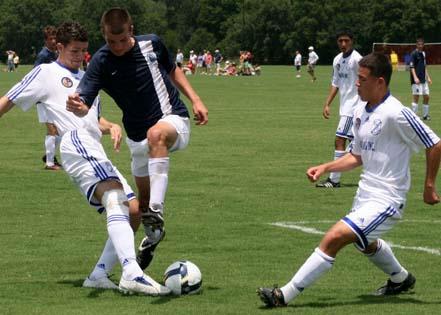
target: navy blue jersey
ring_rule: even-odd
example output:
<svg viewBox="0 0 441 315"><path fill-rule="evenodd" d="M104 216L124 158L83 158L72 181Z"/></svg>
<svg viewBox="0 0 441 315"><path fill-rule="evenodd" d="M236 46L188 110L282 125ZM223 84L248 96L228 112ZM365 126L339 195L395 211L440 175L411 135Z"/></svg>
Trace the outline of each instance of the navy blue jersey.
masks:
<svg viewBox="0 0 441 315"><path fill-rule="evenodd" d="M56 60L57 60L57 56L56 52L50 51L47 47L43 47L39 53L38 54L36 60L34 64L34 67L39 65L41 64L45 64L50 63Z"/></svg>
<svg viewBox="0 0 441 315"><path fill-rule="evenodd" d="M425 52L421 51L418 51L417 49L412 52L411 57L410 64L410 68L414 68L415 70L416 75L421 83L425 83L426 81L426 63ZM413 74L412 76L412 72L410 76L411 80L411 84L415 84Z"/></svg>
<svg viewBox="0 0 441 315"><path fill-rule="evenodd" d="M175 70L175 65L168 51L158 36L151 34L147 35L135 36L135 43L133 48L122 56L115 56L106 45L95 53L77 89L81 99L90 107L101 88L112 97L123 113L122 121L128 137L135 141L141 141L146 138L147 130L156 124L158 120L167 115L173 114L185 117L190 117L185 104L179 99L179 92L170 79L169 73Z"/></svg>

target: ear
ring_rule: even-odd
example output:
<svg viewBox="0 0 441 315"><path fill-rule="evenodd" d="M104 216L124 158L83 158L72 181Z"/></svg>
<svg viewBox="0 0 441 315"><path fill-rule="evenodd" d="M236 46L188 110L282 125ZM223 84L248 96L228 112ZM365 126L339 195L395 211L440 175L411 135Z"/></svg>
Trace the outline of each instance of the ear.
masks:
<svg viewBox="0 0 441 315"><path fill-rule="evenodd" d="M60 43L57 43L56 46L58 52L61 53L63 51L64 47L64 45Z"/></svg>

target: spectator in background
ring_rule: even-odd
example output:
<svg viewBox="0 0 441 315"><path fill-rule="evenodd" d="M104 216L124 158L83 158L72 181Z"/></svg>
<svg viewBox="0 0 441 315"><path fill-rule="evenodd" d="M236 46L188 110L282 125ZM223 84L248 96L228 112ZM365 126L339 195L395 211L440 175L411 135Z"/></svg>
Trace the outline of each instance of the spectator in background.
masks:
<svg viewBox="0 0 441 315"><path fill-rule="evenodd" d="M192 74L195 74L197 66L197 62L198 56L195 54L193 50L191 50L190 53L189 59L192 64L191 71L192 69Z"/></svg>
<svg viewBox="0 0 441 315"><path fill-rule="evenodd" d="M84 57L83 62L82 66L83 64L83 70L86 71L92 57L90 53L87 51L86 50Z"/></svg>
<svg viewBox="0 0 441 315"><path fill-rule="evenodd" d="M301 76L301 63L302 57L299 50L296 50L295 55L294 61L294 65L296 69L297 75L296 73L296 78L300 78Z"/></svg>
<svg viewBox="0 0 441 315"><path fill-rule="evenodd" d="M393 71L397 71L398 67L398 57L397 53L393 50L392 50L390 55L390 59Z"/></svg>
<svg viewBox="0 0 441 315"><path fill-rule="evenodd" d="M308 65L308 72L310 75L312 79L311 78L311 82L315 82L316 81L316 77L314 71L316 65L319 58L317 54L315 53L313 45L308 48L309 52Z"/></svg>
<svg viewBox="0 0 441 315"><path fill-rule="evenodd" d="M216 70L215 74L218 75L220 75L221 69L221 62L223 61L223 57L219 50L220 49L216 49L215 51L214 60L216 66Z"/></svg>
<svg viewBox="0 0 441 315"><path fill-rule="evenodd" d="M208 49L207 52L205 60L206 66L206 70L207 74L211 75L211 66L213 62L213 57L210 51Z"/></svg>
<svg viewBox="0 0 441 315"><path fill-rule="evenodd" d="M15 53L13 60L14 65L15 69L17 69L19 65L19 56Z"/></svg>
<svg viewBox="0 0 441 315"><path fill-rule="evenodd" d="M184 56L181 50L179 49L178 48L175 61L177 66L180 68L182 68L183 63L184 59Z"/></svg>
<svg viewBox="0 0 441 315"><path fill-rule="evenodd" d="M7 72L13 72L15 70L13 60L15 53L15 52L11 50L7 50L9 51L6 51L7 57Z"/></svg>

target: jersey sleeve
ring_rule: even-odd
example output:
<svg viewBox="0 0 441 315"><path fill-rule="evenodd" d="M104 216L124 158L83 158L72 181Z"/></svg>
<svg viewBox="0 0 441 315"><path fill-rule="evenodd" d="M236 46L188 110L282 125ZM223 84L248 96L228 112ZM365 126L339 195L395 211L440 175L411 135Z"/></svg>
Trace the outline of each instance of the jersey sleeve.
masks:
<svg viewBox="0 0 441 315"><path fill-rule="evenodd" d="M424 124L416 114L411 110L405 107L403 107L396 120L398 131L402 138L404 142L408 144L414 152L418 152L422 148L429 148L433 146L439 142L439 138L428 126Z"/></svg>
<svg viewBox="0 0 441 315"><path fill-rule="evenodd" d="M335 60L334 59L333 66L333 71L331 85L335 87L339 88L339 79L337 66L338 62Z"/></svg>
<svg viewBox="0 0 441 315"><path fill-rule="evenodd" d="M411 56L409 66L410 68L414 68L416 63L416 59L417 55L415 51L414 50L411 54Z"/></svg>
<svg viewBox="0 0 441 315"><path fill-rule="evenodd" d="M99 92L102 87L102 81L101 68L102 66L99 61L98 54L96 54L92 59L88 67L86 72L80 82L76 90L82 100L87 106L91 107L95 100Z"/></svg>
<svg viewBox="0 0 441 315"><path fill-rule="evenodd" d="M46 83L44 77L44 71L41 66L37 66L32 70L18 83L9 90L6 95L10 101L19 107L24 111L28 110L35 104L44 99L46 91Z"/></svg>
<svg viewBox="0 0 441 315"><path fill-rule="evenodd" d="M176 66L172 59L170 54L168 50L160 38L156 36L154 41L153 44L158 57L158 62L163 66L167 73L168 73L172 72L175 68Z"/></svg>

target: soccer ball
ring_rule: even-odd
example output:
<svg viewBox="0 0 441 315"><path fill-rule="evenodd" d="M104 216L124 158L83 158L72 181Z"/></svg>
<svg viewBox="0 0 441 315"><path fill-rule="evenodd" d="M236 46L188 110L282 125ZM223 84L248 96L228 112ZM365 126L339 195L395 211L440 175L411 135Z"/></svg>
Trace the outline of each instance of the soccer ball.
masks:
<svg viewBox="0 0 441 315"><path fill-rule="evenodd" d="M199 268L192 262L183 260L175 262L169 266L166 270L164 274L164 281L166 286L171 290L174 295L182 295L193 294L197 293L201 290L202 282L202 275Z"/></svg>

